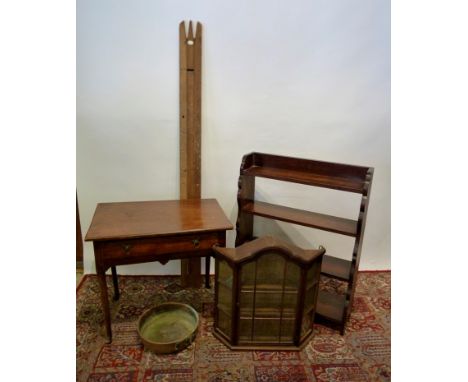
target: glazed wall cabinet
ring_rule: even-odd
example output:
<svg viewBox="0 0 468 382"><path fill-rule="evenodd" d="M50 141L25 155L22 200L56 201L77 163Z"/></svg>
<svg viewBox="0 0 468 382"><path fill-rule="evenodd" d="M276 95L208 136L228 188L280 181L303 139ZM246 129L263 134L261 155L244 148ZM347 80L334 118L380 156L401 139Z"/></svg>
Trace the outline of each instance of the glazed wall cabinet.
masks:
<svg viewBox="0 0 468 382"><path fill-rule="evenodd" d="M305 250L271 237L262 237L234 249L215 247L216 268L215 291L215 336L232 349L299 350L311 336L317 301L318 288L322 259L325 249Z"/></svg>

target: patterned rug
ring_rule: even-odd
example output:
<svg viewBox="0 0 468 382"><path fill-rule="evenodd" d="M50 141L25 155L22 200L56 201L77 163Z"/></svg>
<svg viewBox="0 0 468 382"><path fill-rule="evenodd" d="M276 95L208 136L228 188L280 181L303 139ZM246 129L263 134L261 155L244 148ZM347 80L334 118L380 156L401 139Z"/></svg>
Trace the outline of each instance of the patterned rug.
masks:
<svg viewBox="0 0 468 382"><path fill-rule="evenodd" d="M181 288L178 276L119 276L121 295L119 302L111 302L113 343L107 345L103 336L103 315L100 308L99 288L96 277L92 275L85 276L77 291L77 381L102 382L120 382L161 381L176 382L201 381L216 382L239 381L285 382L314 381L390 381L390 272L360 272L353 309L344 337L336 330L315 324L314 335L302 352L231 351L212 335L213 317L213 291L205 289L191 290ZM148 308L163 301L176 301L189 303L201 313L201 323L195 342L182 352L170 355L157 355L144 350L137 335L136 324L139 315ZM321 281L321 288L344 291L344 284L324 277ZM107 285L111 296L111 279Z"/></svg>

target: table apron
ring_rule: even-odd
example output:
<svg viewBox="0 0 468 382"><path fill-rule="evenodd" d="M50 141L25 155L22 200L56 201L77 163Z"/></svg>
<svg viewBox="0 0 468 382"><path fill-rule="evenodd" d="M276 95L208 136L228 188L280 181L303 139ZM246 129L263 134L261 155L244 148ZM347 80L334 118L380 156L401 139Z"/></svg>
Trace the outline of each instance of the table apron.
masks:
<svg viewBox="0 0 468 382"><path fill-rule="evenodd" d="M219 232L148 238L126 239L107 241L98 241L94 242L94 249L96 262L96 266L106 269L111 266L118 265L133 264L146 262L159 261L164 263L170 260L177 259L208 256L212 254L212 249L213 245L218 244L223 245L225 238L225 231Z"/></svg>

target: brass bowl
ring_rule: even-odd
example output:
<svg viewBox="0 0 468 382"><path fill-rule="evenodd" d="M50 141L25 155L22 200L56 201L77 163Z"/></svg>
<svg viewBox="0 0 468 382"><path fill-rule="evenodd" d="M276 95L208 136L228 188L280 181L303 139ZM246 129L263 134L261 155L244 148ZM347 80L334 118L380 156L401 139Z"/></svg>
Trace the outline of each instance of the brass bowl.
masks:
<svg viewBox="0 0 468 382"><path fill-rule="evenodd" d="M146 311L140 316L137 327L138 333L144 345L145 349L153 351L156 353L172 353L177 352L185 348L191 344L195 338L198 329L199 321L199 317L197 311L190 306L182 303L168 302L156 306Z"/></svg>

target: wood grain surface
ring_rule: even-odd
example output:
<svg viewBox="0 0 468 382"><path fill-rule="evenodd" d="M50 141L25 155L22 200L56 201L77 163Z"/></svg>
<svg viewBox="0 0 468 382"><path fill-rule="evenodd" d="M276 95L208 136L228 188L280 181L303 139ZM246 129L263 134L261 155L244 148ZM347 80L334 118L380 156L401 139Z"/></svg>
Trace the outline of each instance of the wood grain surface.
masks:
<svg viewBox="0 0 468 382"><path fill-rule="evenodd" d="M201 195L201 82L202 24L197 22L196 31L193 30L192 22L190 20L187 34L184 21L179 24L179 40L180 78L179 82L180 90L180 178L180 199L199 199ZM201 279L201 264L200 259L181 260L181 282L184 287L194 287L199 286Z"/></svg>
<svg viewBox="0 0 468 382"><path fill-rule="evenodd" d="M85 240L92 241L147 237L182 234L190 232L204 232L224 230L233 228L218 203L215 199L194 199L192 200L152 201L132 202L104 203L98 204Z"/></svg>
<svg viewBox="0 0 468 382"><path fill-rule="evenodd" d="M193 30L192 22L190 20L187 35L185 29L185 23L181 22L179 26L180 72L180 160L180 199L201 198L201 66L202 44L202 26L198 21L196 29L196 37Z"/></svg>

